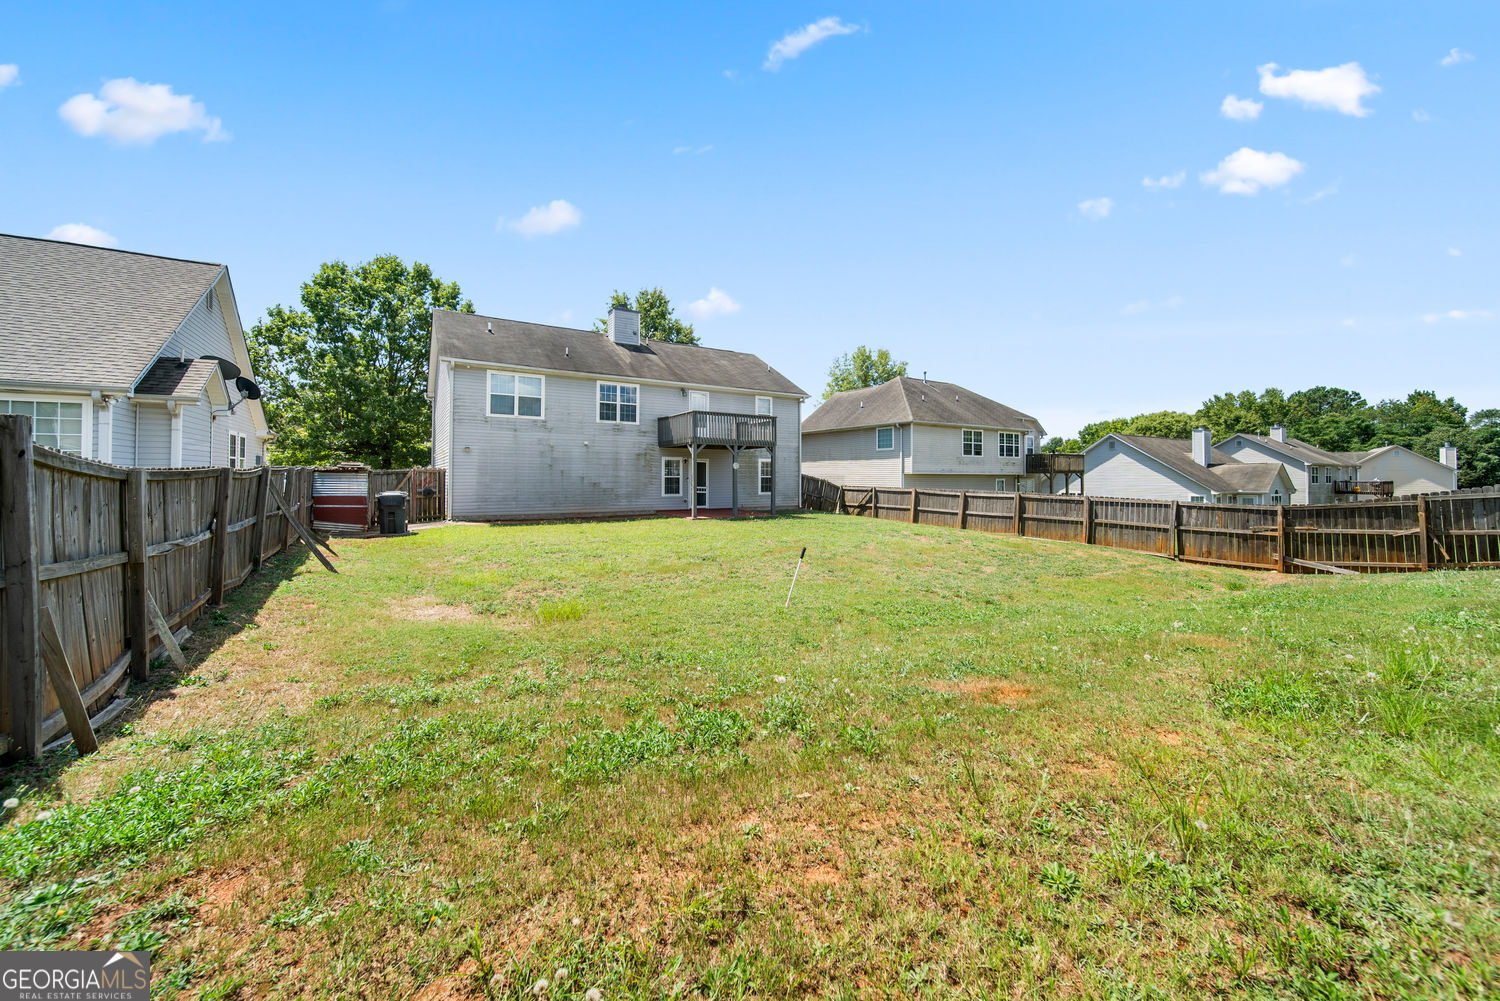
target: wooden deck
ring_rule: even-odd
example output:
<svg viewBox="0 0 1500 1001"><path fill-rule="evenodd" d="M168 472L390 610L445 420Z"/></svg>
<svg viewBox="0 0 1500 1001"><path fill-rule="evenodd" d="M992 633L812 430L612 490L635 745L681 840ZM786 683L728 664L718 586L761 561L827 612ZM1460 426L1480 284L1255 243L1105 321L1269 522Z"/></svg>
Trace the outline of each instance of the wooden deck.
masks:
<svg viewBox="0 0 1500 1001"><path fill-rule="evenodd" d="M680 447L773 448L776 442L776 428L774 419L770 416L751 415L711 411L688 411L658 419L659 447Z"/></svg>

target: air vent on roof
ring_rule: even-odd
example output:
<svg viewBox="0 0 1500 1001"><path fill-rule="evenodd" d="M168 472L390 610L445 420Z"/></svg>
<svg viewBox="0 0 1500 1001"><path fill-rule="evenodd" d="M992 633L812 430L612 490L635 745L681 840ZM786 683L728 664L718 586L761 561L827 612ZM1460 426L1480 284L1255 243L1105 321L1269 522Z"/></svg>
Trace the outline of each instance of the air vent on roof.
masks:
<svg viewBox="0 0 1500 1001"><path fill-rule="evenodd" d="M487 333L493 335L494 333L492 322L487 321L486 326Z"/></svg>

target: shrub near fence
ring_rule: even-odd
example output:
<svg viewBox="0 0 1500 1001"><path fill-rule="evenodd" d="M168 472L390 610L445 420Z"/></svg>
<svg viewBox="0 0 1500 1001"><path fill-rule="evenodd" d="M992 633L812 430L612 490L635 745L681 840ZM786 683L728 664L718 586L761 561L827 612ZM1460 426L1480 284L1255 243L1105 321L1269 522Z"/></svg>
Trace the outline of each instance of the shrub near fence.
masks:
<svg viewBox="0 0 1500 1001"><path fill-rule="evenodd" d="M839 486L804 474L802 506L807 509L1061 541L1082 542L1196 562L1288 572L1382 572L1453 568L1500 567L1500 492L1456 492L1379 501L1303 506L1247 506L1072 495L1002 493L884 487Z"/></svg>

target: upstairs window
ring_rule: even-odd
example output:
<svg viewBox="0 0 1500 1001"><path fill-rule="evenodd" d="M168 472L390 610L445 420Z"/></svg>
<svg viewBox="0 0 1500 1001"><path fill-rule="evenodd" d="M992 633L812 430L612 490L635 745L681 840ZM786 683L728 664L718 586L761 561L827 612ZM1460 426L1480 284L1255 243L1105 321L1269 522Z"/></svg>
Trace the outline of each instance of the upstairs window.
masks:
<svg viewBox="0 0 1500 1001"><path fill-rule="evenodd" d="M983 456L983 430L962 429L962 455L967 456Z"/></svg>
<svg viewBox="0 0 1500 1001"><path fill-rule="evenodd" d="M496 416L512 416L534 418L541 418L543 414L544 380L542 376L529 376L511 373L491 371L489 375L489 401L488 414Z"/></svg>
<svg viewBox="0 0 1500 1001"><path fill-rule="evenodd" d="M0 400L0 414L25 415L33 417L33 438L36 444L57 450L81 455L83 450L84 416L82 403L48 401Z"/></svg>
<svg viewBox="0 0 1500 1001"><path fill-rule="evenodd" d="M599 422L638 423L638 387L634 385L606 383L600 382L598 386L598 418Z"/></svg>
<svg viewBox="0 0 1500 1001"><path fill-rule="evenodd" d="M773 403L772 398L758 395L755 399L755 413L759 416L772 416L773 412Z"/></svg>
<svg viewBox="0 0 1500 1001"><path fill-rule="evenodd" d="M891 450L895 447L894 443L895 431L895 427L881 427L876 429L876 434L877 438L876 445L877 450Z"/></svg>
<svg viewBox="0 0 1500 1001"><path fill-rule="evenodd" d="M1004 432L997 432L997 455L1004 457L1018 457L1021 453L1021 437L1018 433Z"/></svg>
<svg viewBox="0 0 1500 1001"><path fill-rule="evenodd" d="M1027 455L1035 454L1035 436L1028 434L1025 438L1025 450Z"/></svg>

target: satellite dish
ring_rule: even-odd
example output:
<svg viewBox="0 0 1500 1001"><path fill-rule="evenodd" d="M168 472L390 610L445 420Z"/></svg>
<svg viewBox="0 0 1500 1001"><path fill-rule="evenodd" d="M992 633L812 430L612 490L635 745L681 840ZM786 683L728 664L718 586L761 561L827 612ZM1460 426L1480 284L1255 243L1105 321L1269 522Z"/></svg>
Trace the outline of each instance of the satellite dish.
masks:
<svg viewBox="0 0 1500 1001"><path fill-rule="evenodd" d="M234 381L236 387L244 398L253 400L261 397L261 391L258 385L252 380L243 376L237 376Z"/></svg>
<svg viewBox="0 0 1500 1001"><path fill-rule="evenodd" d="M201 359L216 362L226 382L236 380L241 377L241 371L235 363L227 359L211 355L204 355Z"/></svg>

